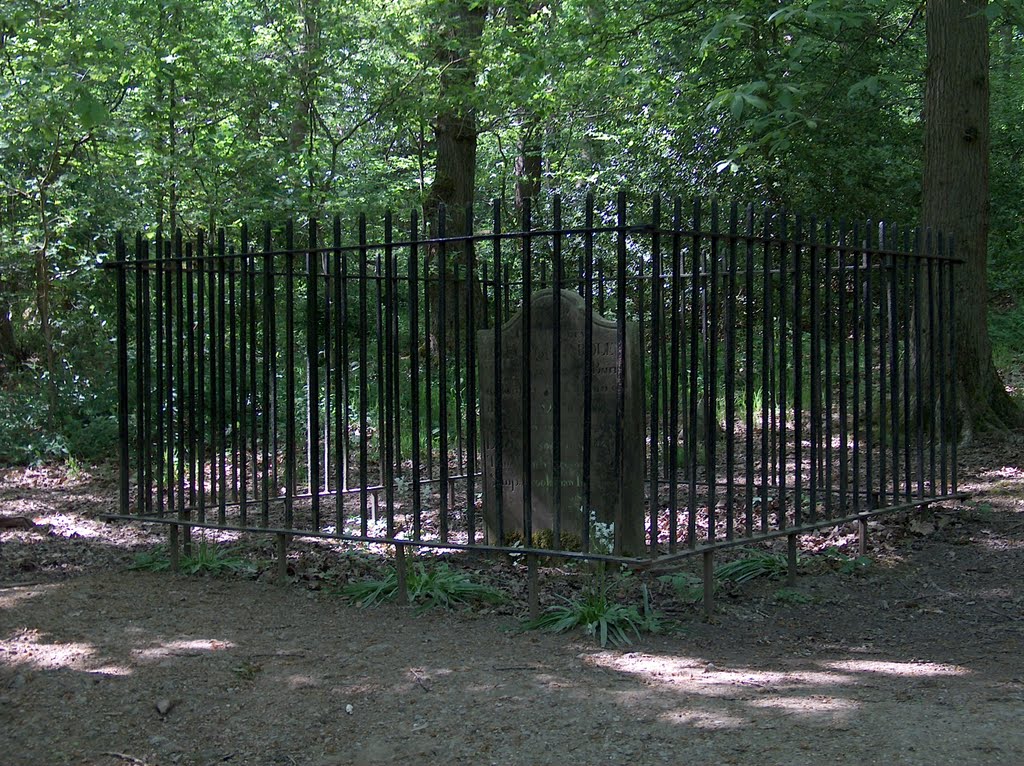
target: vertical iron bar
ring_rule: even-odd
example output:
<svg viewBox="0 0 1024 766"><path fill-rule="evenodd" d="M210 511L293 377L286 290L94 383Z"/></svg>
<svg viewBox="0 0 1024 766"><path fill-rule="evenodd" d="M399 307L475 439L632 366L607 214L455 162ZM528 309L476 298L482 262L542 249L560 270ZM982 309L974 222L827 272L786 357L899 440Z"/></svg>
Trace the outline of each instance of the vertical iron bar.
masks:
<svg viewBox="0 0 1024 766"><path fill-rule="evenodd" d="M557 550L561 548L562 512L561 461L561 341L562 303L561 296L562 280L561 201L560 196L555 195L552 201L553 224L552 301L552 360L552 460L551 465L554 512L552 536L552 547Z"/></svg>
<svg viewBox="0 0 1024 766"><path fill-rule="evenodd" d="M878 416L879 436L879 452L878 469L879 477L878 496L883 502L886 494L888 462L887 455L887 431L889 412L886 398L888 390L887 378L888 372L886 334L888 330L888 305L887 294L888 280L885 265L887 260L884 252L888 244L885 222L879 222L878 255L879 283L879 304L880 308L878 324L879 392L879 412Z"/></svg>
<svg viewBox="0 0 1024 766"><path fill-rule="evenodd" d="M874 489L873 478L875 437L872 430L874 426L873 418L872 353L873 346L871 324L871 316L873 309L872 262L871 241L873 227L869 220L866 224L863 259L864 285L862 306L863 322L863 339L864 405L865 409L864 420L865 487L867 492L867 505L869 510L874 507L873 499Z"/></svg>
<svg viewBox="0 0 1024 766"><path fill-rule="evenodd" d="M410 244L408 256L410 336L411 420L412 500L413 526L413 540L421 540L422 528L422 502L421 483L422 479L420 403L422 394L420 386L420 357L419 316L419 221L417 211L412 211L410 218ZM429 325L427 329L429 347ZM429 348L425 355L429 357Z"/></svg>
<svg viewBox="0 0 1024 766"><path fill-rule="evenodd" d="M155 289L154 296L154 327L156 338L155 348L156 366L155 384L156 388L156 406L155 410L156 424L156 505L157 515L162 517L164 513L165 463L166 450L164 425L165 418L164 337L164 253L162 232L158 230L154 248Z"/></svg>
<svg viewBox="0 0 1024 766"><path fill-rule="evenodd" d="M711 206L711 232L709 257L710 289L706 298L710 305L704 328L705 361L704 400L705 444L705 478L707 489L707 511L708 525L707 540L712 543L717 537L716 455L718 423L717 412L718 336L720 292L719 243L719 213L717 200L713 200Z"/></svg>
<svg viewBox="0 0 1024 766"><path fill-rule="evenodd" d="M465 258L467 271L466 278L466 305L467 309L466 336L466 385L465 389L466 427L466 495L467 537L471 545L476 542L476 495L475 476L477 469L477 413L476 406L477 396L476 373L476 335L475 331L477 327L475 297L477 282L476 276L474 230L474 212L472 204L467 204L465 214L466 225Z"/></svg>
<svg viewBox="0 0 1024 766"><path fill-rule="evenodd" d="M662 330L662 318L664 310L662 291L661 230L661 197L655 194L652 204L652 239L651 326L650 441L650 474L648 534L650 543L649 548L652 554L657 551L658 519L661 508L659 486L660 473L659 466L659 456L660 438L658 421L660 412L666 407L664 402L659 403L659 394L661 390L661 349L663 345Z"/></svg>
<svg viewBox="0 0 1024 766"><path fill-rule="evenodd" d="M947 333L950 341L950 364L948 369L955 372L957 368L957 323L955 287L955 263L951 261L949 267L949 302L950 320ZM955 431L950 436L950 488L952 493L958 493L958 459L957 454L959 433ZM954 382L950 387L950 416L959 418L958 393L958 387ZM951 235L948 249L950 258L955 257L955 243Z"/></svg>
<svg viewBox="0 0 1024 766"><path fill-rule="evenodd" d="M309 490L311 497L311 523L314 530L320 530L320 490L321 476L319 401L320 390L319 371L319 328L320 324L318 291L320 256L318 249L317 219L310 217L308 224L308 247L306 260L307 292L306 318L307 410L307 457L309 468Z"/></svg>
<svg viewBox="0 0 1024 766"><path fill-rule="evenodd" d="M384 318L386 308L383 304L382 265L381 253L378 251L374 259L374 274L372 279L374 287L374 314L375 318L374 339L375 373L377 415L375 432L377 448L376 457L380 484L384 485L387 472L385 454L387 449L386 440L386 424L389 416L386 390Z"/></svg>
<svg viewBox="0 0 1024 766"><path fill-rule="evenodd" d="M585 204L584 241L584 315L583 423L582 464L582 510L584 518L582 548L584 552L589 552L591 543L589 522L592 506L592 433L593 371L594 245L594 198L592 192L587 193Z"/></svg>
<svg viewBox="0 0 1024 766"><path fill-rule="evenodd" d="M128 375L127 276L126 250L123 235L119 231L116 240L117 284L117 359L118 423L119 511L122 515L129 513L129 442L128 419L129 400Z"/></svg>
<svg viewBox="0 0 1024 766"><path fill-rule="evenodd" d="M922 500L925 495L924 426L923 414L924 410L923 368L922 346L923 342L922 297L921 285L922 279L922 260L924 256L922 249L921 233L919 229L915 234L914 253L914 286L913 311L914 333L914 362L913 366L915 375L914 388L916 448L917 452L917 497Z"/></svg>
<svg viewBox="0 0 1024 766"><path fill-rule="evenodd" d="M248 518L248 446L249 402L250 392L248 384L248 352L249 324L251 320L249 299L249 246L247 225L243 222L240 233L240 259L233 268L240 268L240 320L241 330L239 338L239 380L240 388L237 393L240 415L237 419L237 426L239 430L238 442L240 449L238 453L239 465L239 513L242 526L247 526Z"/></svg>
<svg viewBox="0 0 1024 766"><path fill-rule="evenodd" d="M809 380L810 384L809 441L809 465L810 471L808 479L809 521L814 524L817 520L819 481L818 471L820 420L820 395L821 373L819 336L820 332L819 251L817 221L813 216L810 221L809 284L810 337L810 359Z"/></svg>
<svg viewBox="0 0 1024 766"><path fill-rule="evenodd" d="M726 454L726 477L725 499L726 521L726 539L733 539L735 532L735 469L736 373L736 306L738 230L739 224L737 203L733 202L730 208L729 219L726 310L725 389Z"/></svg>
<svg viewBox="0 0 1024 766"><path fill-rule="evenodd" d="M347 362L344 345L346 337L344 327L347 321L344 281L342 275L342 264L344 256L341 247L341 220L339 215L335 215L333 220L332 243L333 298L334 386L334 448L335 470L335 534L344 534L347 462L347 397L343 381L347 376L346 366ZM414 344L413 353L417 353Z"/></svg>
<svg viewBox="0 0 1024 766"><path fill-rule="evenodd" d="M176 356L174 361L175 375L174 387L175 391L174 401L177 416L176 451L177 480L176 494L178 518L183 520L187 519L185 492L186 472L190 462L187 450L186 429L191 426L185 424L188 410L185 399L185 348L186 342L184 308L184 255L181 230L177 230L175 237L174 252L175 333L177 337L175 345ZM189 533L186 527L186 541Z"/></svg>
<svg viewBox="0 0 1024 766"><path fill-rule="evenodd" d="M446 231L447 213L445 206L441 205L438 210L437 217L438 247L438 305L437 309L438 343L438 412L439 434L439 533L442 541L447 541L449 533L449 461L448 448L449 426L448 399L448 348L447 329L449 313L448 311L446 289L448 280Z"/></svg>
<svg viewBox="0 0 1024 766"><path fill-rule="evenodd" d="M701 203L698 197L693 200L692 225L689 336L689 353L687 399L688 414L686 434L689 483L687 534L688 545L692 548L696 546L697 482L697 450L698 376L698 358L699 292L702 286L701 265L702 239L705 235L701 230Z"/></svg>
<svg viewBox="0 0 1024 766"><path fill-rule="evenodd" d="M864 309L861 300L861 271L860 234L859 223L854 223L851 244L852 248L850 260L852 267L852 308L850 322L852 353L852 402L853 406L851 431L852 447L852 468L853 484L852 498L854 513L861 510L860 499L861 489L866 486L861 480L860 469L860 454L862 445L869 442L863 440L860 433L861 391L860 381L861 377L860 357L861 313Z"/></svg>
<svg viewBox="0 0 1024 766"><path fill-rule="evenodd" d="M936 342L937 335L936 316L936 301L938 293L936 282L935 243L932 232L929 228L926 245L927 265L928 341L927 347L928 369L928 388L927 386L929 424L927 433L929 444L929 493L933 496L937 494L936 442L940 434L935 415L938 410L938 403L936 380L936 357L937 353Z"/></svg>
<svg viewBox="0 0 1024 766"><path fill-rule="evenodd" d="M227 495L226 464L228 456L226 423L227 417L226 391L227 379L227 356L226 309L227 300L225 279L226 265L225 233L223 229L218 229L217 273L217 316L215 341L217 364L216 430L218 477L218 524L225 524Z"/></svg>
<svg viewBox="0 0 1024 766"><path fill-rule="evenodd" d="M238 307L236 289L238 260L232 247L228 257L227 268L228 312L228 348L230 389L231 477L231 499L237 502L239 485L239 399L237 313Z"/></svg>
<svg viewBox="0 0 1024 766"><path fill-rule="evenodd" d="M838 264L837 316L838 330L838 383L839 427L840 431L839 448L839 507L840 515L845 515L847 510L849 479L848 448L849 444L848 423L848 390L847 339L848 335L847 316L847 278L848 232L846 220L842 218L840 222L839 239L837 252Z"/></svg>
<svg viewBox="0 0 1024 766"><path fill-rule="evenodd" d="M834 242L832 220L826 221L825 241L825 262L824 283L825 301L824 316L825 320L824 343L824 408L821 414L824 422L824 436L822 447L825 466L824 473L824 518L831 518L833 514L833 483L834 451L832 446L833 428L833 391L835 384L833 377L833 347L834 319L833 282L835 270L833 266Z"/></svg>
<svg viewBox="0 0 1024 766"><path fill-rule="evenodd" d="M777 312L779 325L778 338L778 396L777 403L778 451L777 480L778 492L777 525L779 529L784 529L787 523L787 444L788 384L787 308L787 296L789 288L789 266L787 259L789 251L788 215L784 210L780 216L780 241L778 249L779 293ZM793 340L794 346L799 340L798 325L793 326Z"/></svg>
<svg viewBox="0 0 1024 766"><path fill-rule="evenodd" d="M889 378L890 382L890 405L892 477L892 502L897 505L900 501L900 463L901 451L900 436L901 426L899 412L900 371L899 366L899 339L897 303L898 275L895 255L890 252L886 260L888 274L887 289L887 298L889 306L888 318L889 322L890 366ZM891 250L898 246L898 236L894 236L888 248Z"/></svg>
<svg viewBox="0 0 1024 766"><path fill-rule="evenodd" d="M617 201L617 314L616 318L617 336L617 383L615 465L617 480L616 510L614 523L616 532L613 553L622 556L622 539L625 528L624 505L624 480L625 458L624 453L625 399L625 390L627 366L626 333L627 260L626 215L626 195L624 191L619 191Z"/></svg>
<svg viewBox="0 0 1024 766"><path fill-rule="evenodd" d="M520 373L521 377L520 381L523 443L522 448L523 483L523 542L528 548L533 546L532 510L532 392L531 388L532 324L532 275L531 200L526 198L522 207L521 229L522 233L521 254L523 335Z"/></svg>
<svg viewBox="0 0 1024 766"><path fill-rule="evenodd" d="M909 229L905 229L903 253L900 258L902 283L902 407L904 462L904 501L909 502L913 494L912 485L911 453L912 427L910 389L910 349L910 331L913 318L911 314L912 310L910 286L910 255Z"/></svg>
<svg viewBox="0 0 1024 766"><path fill-rule="evenodd" d="M491 510L497 523L495 544L505 545L505 538L503 484L503 447L504 443L503 396L502 358L503 350L501 299L502 293L501 220L501 205L499 200L495 199L492 204L493 235L492 244L495 285L494 290L494 353L492 373L494 410L494 456L493 475L494 479L493 494L496 507ZM504 273L506 277L505 289L507 294L507 277L508 271L506 266Z"/></svg>
<svg viewBox="0 0 1024 766"><path fill-rule="evenodd" d="M369 512L368 479L368 354L367 344L368 324L367 318L368 302L367 289L368 267L367 226L365 213L358 216L358 234L359 240L358 259L359 343L359 369L358 376L359 398L359 461L360 535L364 537L368 536L368 516Z"/></svg>
<svg viewBox="0 0 1024 766"><path fill-rule="evenodd" d="M745 326L745 363L744 367L745 379L744 385L746 421L745 428L745 520L746 534L751 537L754 533L754 515L753 511L755 482L754 477L754 416L755 352L754 339L757 304L754 277L755 231L754 214L752 205L748 205L745 212L746 224L745 293L746 297Z"/></svg>
<svg viewBox="0 0 1024 766"><path fill-rule="evenodd" d="M802 215L796 214L793 248L793 401L794 483L793 493L794 513L794 522L797 527L803 524L803 370L804 349L803 284L804 237Z"/></svg>
<svg viewBox="0 0 1024 766"><path fill-rule="evenodd" d="M276 493L276 473L271 466L272 461L276 464L276 453L271 450L271 437L275 416L275 404L272 392L274 384L272 377L273 371L272 360L276 353L274 322L274 257L272 253L272 236L269 223L264 225L263 259L263 317L262 400L262 483L263 489L261 509L261 524L265 527L269 526L269 506L271 495Z"/></svg>
<svg viewBox="0 0 1024 766"><path fill-rule="evenodd" d="M670 353L669 424L668 428L671 447L669 453L669 486L668 509L669 536L668 545L669 553L675 553L678 540L678 508L679 428L680 366L681 340L681 319L680 292L682 284L681 266L682 256L682 200L676 197L673 207L672 236L671 313L671 338L668 348ZM658 542L656 536L651 544Z"/></svg>
<svg viewBox="0 0 1024 766"><path fill-rule="evenodd" d="M145 276L148 265L143 264L144 258L143 241L141 232L136 232L134 254L136 263L134 268L136 349L136 439L137 461L137 490L136 507L138 515L145 515L146 509L148 462L147 443L149 438L147 418L149 389L145 383L150 363L148 346L146 342L149 319L148 314L148 283Z"/></svg>
<svg viewBox="0 0 1024 766"><path fill-rule="evenodd" d="M385 393L384 400L380 405L382 410L386 408L384 438L383 480L385 496L385 507L387 536L392 539L395 535L394 512L395 422L400 418L400 411L395 405L395 369L394 357L397 338L392 334L395 327L394 316L396 312L392 266L393 250L393 220L391 212L387 211L384 218L384 268L385 286L383 308L386 329L383 338L378 337L378 345L383 341L384 347L384 369Z"/></svg>
<svg viewBox="0 0 1024 766"><path fill-rule="evenodd" d="M196 421L196 428L198 433L197 460L198 502L197 519L201 522L205 522L206 488L206 466L208 447L206 429L207 393L206 362L208 358L206 343L207 324L206 317L206 262L204 233L201 229L197 234L196 247L196 259L194 265L196 273L196 312L195 349L198 357L196 370L198 394Z"/></svg>
<svg viewBox="0 0 1024 766"><path fill-rule="evenodd" d="M296 397L295 362L295 331L294 324L295 274L294 225L291 219L286 222L285 267L285 399L286 412L285 417L285 527L291 529L293 525L294 496L296 491L296 454L295 401Z"/></svg>
<svg viewBox="0 0 1024 766"><path fill-rule="evenodd" d="M769 243L771 236L771 214L766 210L763 214L762 233L762 332L761 355L761 418L760 513L760 525L762 533L768 531L769 517L769 490L771 470L771 461L774 445L774 435L772 430L774 391L772 383L772 349L774 337L771 289L771 250Z"/></svg>

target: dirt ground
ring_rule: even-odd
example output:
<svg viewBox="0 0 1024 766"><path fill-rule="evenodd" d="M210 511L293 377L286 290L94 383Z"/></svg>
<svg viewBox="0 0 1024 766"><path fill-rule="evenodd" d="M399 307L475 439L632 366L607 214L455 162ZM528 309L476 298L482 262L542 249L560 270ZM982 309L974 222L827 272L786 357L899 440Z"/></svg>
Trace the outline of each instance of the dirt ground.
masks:
<svg viewBox="0 0 1024 766"><path fill-rule="evenodd" d="M525 609L521 563L451 560L510 593L508 605L457 612L424 611L388 606L359 610L337 595L337 586L384 566L379 557L309 543L293 547L288 583L273 583L267 540L236 540L256 564L249 573L214 577L130 570L137 554L161 542L163 531L99 521L98 515L113 510L117 493L108 470L70 476L59 469L7 470L0 478L0 517L28 516L36 527L0 530L0 761L13 766L124 765L559 764L1024 764L1024 436L963 454L964 488L977 494L968 502L873 524L869 565L851 572L810 554L795 592L763 580L722 592L712 621L653 581L655 605L674 621L674 630L619 649L602 649L582 634L552 635L520 629ZM547 603L572 590L585 572L552 566L542 570L541 586ZM835 529L804 541L810 550L833 546L850 552L853 530Z"/></svg>

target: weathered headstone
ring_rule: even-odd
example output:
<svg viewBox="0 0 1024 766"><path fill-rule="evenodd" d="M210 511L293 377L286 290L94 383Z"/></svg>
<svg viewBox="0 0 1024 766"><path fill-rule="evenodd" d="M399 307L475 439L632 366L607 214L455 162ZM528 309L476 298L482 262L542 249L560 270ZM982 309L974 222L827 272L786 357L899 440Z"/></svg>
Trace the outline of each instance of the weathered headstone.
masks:
<svg viewBox="0 0 1024 766"><path fill-rule="evenodd" d="M526 313L521 310L501 327L500 378L495 382L495 329L477 332L483 460L484 517L490 544L505 544L523 534L526 481L530 482L531 524L535 543L539 532L555 529L558 515L563 543L583 540L583 530L592 513L603 524L613 523L622 553L640 555L644 548L644 434L641 405L641 362L637 328L632 322L625 325L625 369L620 371L625 403L621 425L618 421L620 365L616 322L586 312L584 299L573 291L560 291L559 310L560 407L557 419L554 406L555 292L549 289L533 294L529 314L529 349L525 348ZM585 323L591 322L590 493L589 509L584 509L583 479L585 376ZM554 455L556 419L560 436L557 469ZM523 381L523 360L528 352L530 377ZM617 454L616 429L622 425L621 454ZM529 405L529 433L525 432L524 415ZM501 492L496 488L499 453ZM527 473L526 449L530 457Z"/></svg>

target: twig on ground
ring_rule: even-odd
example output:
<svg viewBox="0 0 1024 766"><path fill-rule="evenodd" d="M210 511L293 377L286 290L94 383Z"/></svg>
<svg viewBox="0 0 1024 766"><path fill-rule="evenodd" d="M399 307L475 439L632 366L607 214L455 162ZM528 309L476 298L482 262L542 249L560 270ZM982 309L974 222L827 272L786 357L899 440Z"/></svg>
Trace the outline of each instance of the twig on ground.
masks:
<svg viewBox="0 0 1024 766"><path fill-rule="evenodd" d="M148 766L148 762L130 755L118 752L108 751L100 754L120 759L141 766Z"/></svg>

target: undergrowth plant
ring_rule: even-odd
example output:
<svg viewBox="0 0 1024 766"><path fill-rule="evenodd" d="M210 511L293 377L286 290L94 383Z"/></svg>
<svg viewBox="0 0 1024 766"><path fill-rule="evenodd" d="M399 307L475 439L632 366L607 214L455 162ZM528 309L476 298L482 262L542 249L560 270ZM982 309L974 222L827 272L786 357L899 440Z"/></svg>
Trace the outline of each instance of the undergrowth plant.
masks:
<svg viewBox="0 0 1024 766"><path fill-rule="evenodd" d="M639 637L643 632L658 633L663 629L662 617L651 606L649 592L646 585L642 585L642 611L633 605L628 605L615 600L613 593L628 577L610 577L605 560L598 560L593 565L592 575L579 599L559 598L564 602L547 607L538 619L525 622L524 628L560 633L580 628L604 647L610 644L619 646L631 643L631 636ZM595 553L611 553L615 537L614 523L599 522L592 509L589 514L591 547Z"/></svg>
<svg viewBox="0 0 1024 766"><path fill-rule="evenodd" d="M194 545L189 552L182 555L179 560L179 571L189 575L198 575L202 574L217 575L229 573L254 574L258 568L257 564L246 559L231 550L208 541L204 538ZM166 546L160 545L150 551L146 551L136 554L133 564L129 568L133 570L152 571L165 571L170 569L170 557Z"/></svg>
<svg viewBox="0 0 1024 766"><path fill-rule="evenodd" d="M449 608L476 603L501 603L505 596L495 588L473 581L467 574L455 570L443 563L430 568L419 562L410 571L407 578L408 597L411 603L416 604L421 611L436 607ZM398 577L396 571L391 571L382 579L370 580L351 583L342 588L341 594L359 607L367 607L396 599L398 592Z"/></svg>
<svg viewBox="0 0 1024 766"><path fill-rule="evenodd" d="M525 628L561 633L580 628L584 629L585 634L596 639L603 648L610 643L615 646L630 645L633 636L639 638L643 632L658 634L663 628L662 618L651 606L647 586L642 586L643 602L641 611L635 606L617 602L610 594L612 587L608 582L603 582L596 587L589 587L580 599L568 599L561 596L563 603L549 606L539 618L525 623Z"/></svg>
<svg viewBox="0 0 1024 766"><path fill-rule="evenodd" d="M716 568L714 575L716 580L723 581L730 581L738 584L762 577L770 579L778 579L787 575L788 569L788 561L786 555L779 553L764 552L751 549L743 549L746 554L743 558L722 565ZM797 561L798 567L801 562L799 556Z"/></svg>

